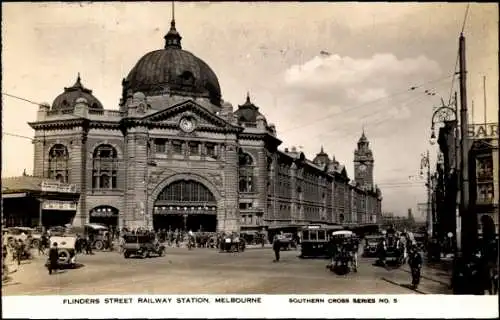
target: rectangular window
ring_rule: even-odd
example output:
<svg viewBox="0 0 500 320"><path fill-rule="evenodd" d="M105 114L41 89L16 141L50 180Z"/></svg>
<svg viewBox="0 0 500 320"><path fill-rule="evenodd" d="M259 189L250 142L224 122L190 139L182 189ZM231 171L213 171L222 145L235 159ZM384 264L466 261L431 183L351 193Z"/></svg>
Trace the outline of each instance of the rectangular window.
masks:
<svg viewBox="0 0 500 320"><path fill-rule="evenodd" d="M163 139L155 139L155 152L158 153L165 153L166 151L166 141Z"/></svg>
<svg viewBox="0 0 500 320"><path fill-rule="evenodd" d="M493 203L494 193L493 183L480 183L482 184L478 184L477 201L478 203L485 204Z"/></svg>
<svg viewBox="0 0 500 320"><path fill-rule="evenodd" d="M302 239L305 240L310 240L310 232L308 230L304 230L302 233Z"/></svg>
<svg viewBox="0 0 500 320"><path fill-rule="evenodd" d="M215 144L209 143L208 143L205 145L206 149L206 155L209 157L215 158L216 157Z"/></svg>
<svg viewBox="0 0 500 320"><path fill-rule="evenodd" d="M312 229L310 232L310 240L314 241L318 240L318 235L316 230L313 231Z"/></svg>
<svg viewBox="0 0 500 320"><path fill-rule="evenodd" d="M173 152L176 154L182 154L182 142L180 141L173 141L172 144Z"/></svg>
<svg viewBox="0 0 500 320"><path fill-rule="evenodd" d="M240 209L243 210L247 209L247 203L240 203L239 206Z"/></svg>
<svg viewBox="0 0 500 320"><path fill-rule="evenodd" d="M199 155L199 143L194 142L190 142L189 145L189 151L190 155Z"/></svg>

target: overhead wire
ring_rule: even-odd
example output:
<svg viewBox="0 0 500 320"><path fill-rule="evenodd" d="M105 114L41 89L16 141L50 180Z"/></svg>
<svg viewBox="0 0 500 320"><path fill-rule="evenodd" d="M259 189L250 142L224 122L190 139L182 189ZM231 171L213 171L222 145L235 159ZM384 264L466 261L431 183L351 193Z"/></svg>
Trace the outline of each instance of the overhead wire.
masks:
<svg viewBox="0 0 500 320"><path fill-rule="evenodd" d="M387 96L375 99L355 106L346 110L342 110L337 112L331 113L321 118L318 118L306 124L293 127L282 131L284 133L310 126L318 122L321 122L329 119L335 116L359 109L366 106L388 99L401 95L410 93L417 89L429 84L447 79L455 75L448 75L445 77L431 80L426 82L419 85L413 86L403 91L398 92Z"/></svg>

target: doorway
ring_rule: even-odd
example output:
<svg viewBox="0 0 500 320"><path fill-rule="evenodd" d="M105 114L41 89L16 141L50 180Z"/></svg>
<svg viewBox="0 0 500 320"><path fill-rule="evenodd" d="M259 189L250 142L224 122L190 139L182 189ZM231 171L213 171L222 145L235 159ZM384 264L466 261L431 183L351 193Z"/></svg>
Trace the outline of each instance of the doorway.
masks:
<svg viewBox="0 0 500 320"><path fill-rule="evenodd" d="M211 232L216 232L217 224L217 218L215 214L190 214L187 218L186 226L188 230L196 231Z"/></svg>

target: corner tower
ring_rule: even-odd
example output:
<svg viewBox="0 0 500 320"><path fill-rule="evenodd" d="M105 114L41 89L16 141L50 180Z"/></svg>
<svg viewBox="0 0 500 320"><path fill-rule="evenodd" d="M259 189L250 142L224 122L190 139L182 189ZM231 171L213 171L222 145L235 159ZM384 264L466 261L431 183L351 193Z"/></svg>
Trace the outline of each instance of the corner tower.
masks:
<svg viewBox="0 0 500 320"><path fill-rule="evenodd" d="M360 186L368 188L372 188L374 184L373 174L374 164L374 160L372 152L369 146L369 142L363 129L363 132L357 144L357 148L354 152L354 172L355 180Z"/></svg>

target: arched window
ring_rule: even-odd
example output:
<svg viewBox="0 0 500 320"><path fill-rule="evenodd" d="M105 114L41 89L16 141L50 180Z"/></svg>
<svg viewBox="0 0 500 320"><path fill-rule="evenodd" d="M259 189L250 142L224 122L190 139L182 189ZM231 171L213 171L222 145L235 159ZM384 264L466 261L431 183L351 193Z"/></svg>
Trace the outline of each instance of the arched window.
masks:
<svg viewBox="0 0 500 320"><path fill-rule="evenodd" d="M69 179L69 154L67 149L64 145L60 144L56 144L50 149L49 154L49 168L48 177L51 179L55 179L63 183L68 183Z"/></svg>
<svg viewBox="0 0 500 320"><path fill-rule="evenodd" d="M239 155L239 192L253 192L254 182L253 175L254 177L254 165L252 157L248 154L240 150Z"/></svg>
<svg viewBox="0 0 500 320"><path fill-rule="evenodd" d="M110 145L100 145L94 150L93 157L93 172L92 189L117 189L117 181L118 161L117 152L115 148Z"/></svg>

